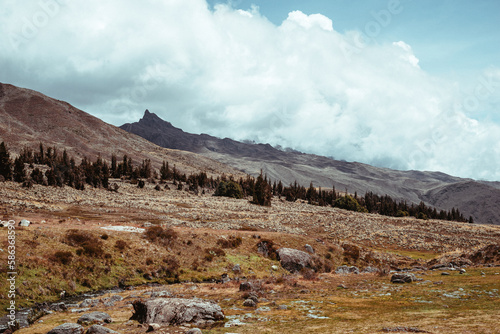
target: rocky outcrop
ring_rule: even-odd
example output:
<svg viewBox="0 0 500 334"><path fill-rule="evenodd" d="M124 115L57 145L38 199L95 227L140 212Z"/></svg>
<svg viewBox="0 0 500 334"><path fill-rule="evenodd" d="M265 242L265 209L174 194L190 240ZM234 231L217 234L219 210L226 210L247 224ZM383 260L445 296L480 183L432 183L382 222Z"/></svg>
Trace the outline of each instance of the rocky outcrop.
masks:
<svg viewBox="0 0 500 334"><path fill-rule="evenodd" d="M354 266L346 266L344 265L339 267L335 270L336 275L337 274L359 274L360 272L358 267Z"/></svg>
<svg viewBox="0 0 500 334"><path fill-rule="evenodd" d="M90 327L89 328L85 334L119 334L119 333L108 328L104 327L100 325L94 325Z"/></svg>
<svg viewBox="0 0 500 334"><path fill-rule="evenodd" d="M311 266L311 256L307 253L299 250L288 248L281 248L277 250L277 251L281 265L282 267L291 272L297 272L304 268Z"/></svg>
<svg viewBox="0 0 500 334"><path fill-rule="evenodd" d="M98 324L111 323L112 321L110 315L104 312L100 312L96 311L97 312L93 312L86 314L82 315L78 320L77 323L86 326L94 324Z"/></svg>
<svg viewBox="0 0 500 334"><path fill-rule="evenodd" d="M82 325L71 323L66 323L56 327L48 332L47 334L82 334L84 333L84 329Z"/></svg>
<svg viewBox="0 0 500 334"><path fill-rule="evenodd" d="M214 303L206 301L196 298L192 299L172 298L158 298L146 300L138 300L133 303L134 313L130 320L136 320L141 323L156 323L162 325L180 325L193 324L197 326L202 326L211 324L224 319L224 315L220 306Z"/></svg>
<svg viewBox="0 0 500 334"><path fill-rule="evenodd" d="M414 274L410 273L395 273L391 278L391 283L402 284L407 283L411 283L417 280Z"/></svg>

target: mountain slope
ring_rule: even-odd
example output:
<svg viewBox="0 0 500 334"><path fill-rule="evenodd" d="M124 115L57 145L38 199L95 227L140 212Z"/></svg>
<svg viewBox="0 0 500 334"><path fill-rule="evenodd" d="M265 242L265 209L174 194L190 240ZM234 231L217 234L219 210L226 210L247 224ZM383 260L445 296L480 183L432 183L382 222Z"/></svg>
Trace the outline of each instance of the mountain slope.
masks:
<svg viewBox="0 0 500 334"><path fill-rule="evenodd" d="M204 134L199 135L187 133L160 118L147 110L142 119L135 123L123 124L121 128L167 148L191 151L222 162L252 175L258 175L262 169L271 179L282 180L286 185L295 181L306 186L311 182L316 186L329 188L335 185L336 189L342 191L346 189L352 193L356 192L363 194L368 191L383 195L387 194L395 199L406 200L417 204L422 201L429 205L448 210L457 206L465 216L472 216L476 222L495 224L500 224L500 198L497 183L481 182L455 177L439 172L401 171L379 168L360 163L339 161L316 155L281 151L267 144L248 144L226 138L222 139ZM456 194L457 185L463 185L466 190ZM484 204L482 211L477 209L477 198ZM446 193L446 201L442 198Z"/></svg>
<svg viewBox="0 0 500 334"><path fill-rule="evenodd" d="M109 124L78 109L65 102L53 99L38 92L0 83L0 141L5 141L10 151L14 153L19 152L25 146L36 149L41 141L46 146L55 146L61 153L65 148L71 155L81 158L85 156L93 158L100 154L104 159L110 160L112 154L116 154L119 160L125 154L132 158L135 163L139 163L144 159L150 159L153 165L158 168L164 159L186 173L204 171L215 174L242 174L234 169L206 157L187 152L162 148L136 135L129 133Z"/></svg>

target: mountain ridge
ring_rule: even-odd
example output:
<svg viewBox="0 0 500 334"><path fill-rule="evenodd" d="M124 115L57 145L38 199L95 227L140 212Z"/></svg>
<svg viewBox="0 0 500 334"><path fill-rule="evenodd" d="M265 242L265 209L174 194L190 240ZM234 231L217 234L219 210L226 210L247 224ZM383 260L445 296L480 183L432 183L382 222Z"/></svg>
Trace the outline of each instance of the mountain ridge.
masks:
<svg viewBox="0 0 500 334"><path fill-rule="evenodd" d="M339 161L317 155L298 152L286 152L277 149L268 144L251 144L240 142L227 138L222 139L205 134L198 135L185 132L147 110L139 122L123 124L120 128L138 135L163 147L194 152L224 163L251 175L257 176L261 170L274 180L280 180L287 184L297 182L306 186L311 182L317 187L330 188L333 184L337 190L362 193L371 192L381 195L388 195L397 200L404 200L417 204L421 201L439 209L449 210L461 203L460 209L467 217L471 215L476 222L491 224L500 224L500 190L497 183L460 178L440 172L410 171L403 171L371 166L363 163ZM460 184L466 184L467 191L462 191L457 194L453 193ZM477 206L485 202L484 211L478 211Z"/></svg>
<svg viewBox="0 0 500 334"><path fill-rule="evenodd" d="M144 139L105 122L63 101L57 100L35 91L6 84L0 83L0 137L0 141L5 141L9 150L14 154L18 153L26 146L36 150L40 141L45 146L55 146L59 151L67 150L70 155L80 159L84 157L94 158L100 155L108 161L114 153L120 160L123 155L132 157L134 163L140 163L142 159L150 159L154 167L159 168L164 159L169 161L180 170L186 173L204 171L214 174L224 173L241 175L243 173L209 158L188 152L163 148Z"/></svg>

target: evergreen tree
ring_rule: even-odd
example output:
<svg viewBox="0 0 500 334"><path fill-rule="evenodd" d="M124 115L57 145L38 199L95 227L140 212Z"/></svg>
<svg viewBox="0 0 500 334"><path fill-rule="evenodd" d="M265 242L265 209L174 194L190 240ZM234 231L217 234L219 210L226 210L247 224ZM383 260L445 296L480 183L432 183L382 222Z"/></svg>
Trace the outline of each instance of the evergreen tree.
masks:
<svg viewBox="0 0 500 334"><path fill-rule="evenodd" d="M257 179L255 183L255 185L252 203L257 204L263 206L271 206L272 192L271 186L269 186L268 182L264 178L261 170L261 173Z"/></svg>
<svg viewBox="0 0 500 334"><path fill-rule="evenodd" d="M0 176L2 176L6 181L11 180L12 176L12 161L11 161L9 152L4 142L3 142L1 143L0 144Z"/></svg>
<svg viewBox="0 0 500 334"><path fill-rule="evenodd" d="M14 168L13 177L15 182L21 183L25 181L26 179L26 172L24 167L24 163L22 159L18 157L18 158L15 159L14 164Z"/></svg>

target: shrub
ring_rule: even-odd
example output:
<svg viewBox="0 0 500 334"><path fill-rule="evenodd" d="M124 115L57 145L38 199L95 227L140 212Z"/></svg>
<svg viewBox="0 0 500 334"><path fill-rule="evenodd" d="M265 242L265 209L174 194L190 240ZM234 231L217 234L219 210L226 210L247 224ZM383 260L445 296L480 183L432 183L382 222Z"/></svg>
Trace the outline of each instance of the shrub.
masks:
<svg viewBox="0 0 500 334"><path fill-rule="evenodd" d="M154 263L153 259L149 258L147 258L146 261L146 265L152 265Z"/></svg>
<svg viewBox="0 0 500 334"><path fill-rule="evenodd" d="M339 198L334 202L334 207L351 211L362 212L367 212L367 209L360 205L358 201L350 195L346 195Z"/></svg>
<svg viewBox="0 0 500 334"><path fill-rule="evenodd" d="M317 280L317 274L314 270L307 268L302 268L300 272L302 276L305 280Z"/></svg>
<svg viewBox="0 0 500 334"><path fill-rule="evenodd" d="M102 257L103 253L102 242L96 237L86 232L73 229L67 232L66 237L66 243L72 246L80 247L77 251L77 255L86 255L92 257Z"/></svg>
<svg viewBox="0 0 500 334"><path fill-rule="evenodd" d="M226 239L222 238L217 240L217 245L218 245L223 248L235 248L239 247L242 243L242 238L240 237L230 236L229 239Z"/></svg>
<svg viewBox="0 0 500 334"><path fill-rule="evenodd" d="M57 251L52 255L48 258L53 262L58 263L65 265L69 264L72 260L73 256L72 252L66 251Z"/></svg>
<svg viewBox="0 0 500 334"><path fill-rule="evenodd" d="M104 235L101 235L101 239L103 240L107 240L109 237L110 236L106 234L102 234Z"/></svg>
<svg viewBox="0 0 500 334"><path fill-rule="evenodd" d="M169 256L164 259L163 260L163 261L166 265L166 267L164 268L167 275L172 277L176 275L180 266L180 265L176 257L172 256Z"/></svg>
<svg viewBox="0 0 500 334"><path fill-rule="evenodd" d="M122 240L117 240L115 244L115 248L116 248L120 251L122 251L126 249L128 245L126 241Z"/></svg>
<svg viewBox="0 0 500 334"><path fill-rule="evenodd" d="M243 192L241 186L237 183L231 180L229 181L223 181L219 182L219 183L216 190L214 194L214 196L222 196L226 197L239 199L243 198Z"/></svg>
<svg viewBox="0 0 500 334"><path fill-rule="evenodd" d="M176 239L177 238L177 234L172 228L164 229L160 226L151 226L146 230L144 234L145 238L152 242L160 243L165 245L170 244L171 241Z"/></svg>
<svg viewBox="0 0 500 334"><path fill-rule="evenodd" d="M204 258L207 262L211 262L215 257L219 257L227 255L223 252L225 251L219 248L208 248L210 249L205 249L205 254Z"/></svg>

